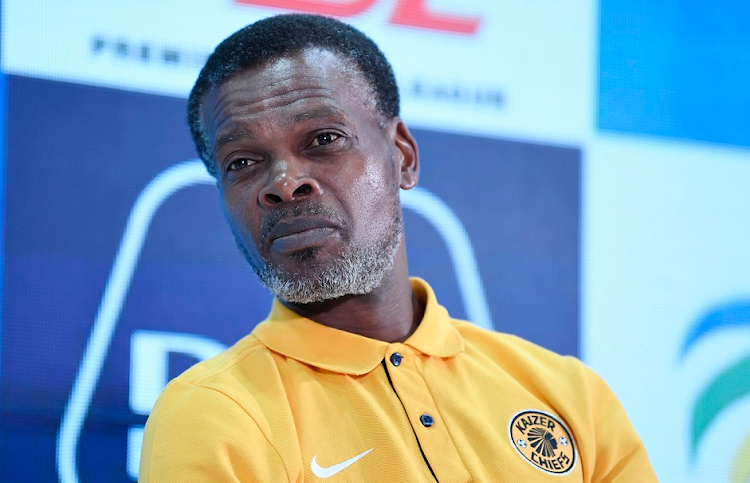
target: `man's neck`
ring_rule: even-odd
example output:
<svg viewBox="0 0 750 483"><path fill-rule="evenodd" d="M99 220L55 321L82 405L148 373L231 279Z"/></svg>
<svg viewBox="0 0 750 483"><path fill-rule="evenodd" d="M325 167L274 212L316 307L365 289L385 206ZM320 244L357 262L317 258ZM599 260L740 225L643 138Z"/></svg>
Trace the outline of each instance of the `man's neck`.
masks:
<svg viewBox="0 0 750 483"><path fill-rule="evenodd" d="M424 302L419 300L413 292L406 267L406 256L402 246L397 254L393 269L386 277L381 285L368 295L351 295L328 301L297 305L281 301L288 308L301 315L326 326L387 342L403 342L414 332L422 319L425 307Z"/></svg>

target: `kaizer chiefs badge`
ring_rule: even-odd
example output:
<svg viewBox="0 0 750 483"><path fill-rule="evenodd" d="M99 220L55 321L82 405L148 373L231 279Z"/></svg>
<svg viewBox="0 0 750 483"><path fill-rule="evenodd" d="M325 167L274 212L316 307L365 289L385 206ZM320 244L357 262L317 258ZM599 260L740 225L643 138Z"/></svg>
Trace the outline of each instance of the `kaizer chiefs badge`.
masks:
<svg viewBox="0 0 750 483"><path fill-rule="evenodd" d="M567 427L555 416L546 412L538 410L525 410L512 417L509 426L509 433L511 442L520 455L524 457L529 463L546 472L562 475L572 470L576 462L576 451L573 438Z"/></svg>

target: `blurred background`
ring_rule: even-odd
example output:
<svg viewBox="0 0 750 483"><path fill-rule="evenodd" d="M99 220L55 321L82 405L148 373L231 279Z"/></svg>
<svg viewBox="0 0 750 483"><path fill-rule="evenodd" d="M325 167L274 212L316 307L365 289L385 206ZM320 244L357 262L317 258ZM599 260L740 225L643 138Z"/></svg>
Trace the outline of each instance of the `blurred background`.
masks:
<svg viewBox="0 0 750 483"><path fill-rule="evenodd" d="M403 194L411 274L426 278L453 315L496 330L517 334L560 353L576 355L603 376L623 402L663 482L750 482L750 88L750 4L741 1L545 0L155 0L54 2L1 0L0 157L2 287L0 365L0 480L11 482L126 482L136 480L142 429L153 402L168 379L246 335L267 315L271 300L237 252L219 207L216 189L198 161L184 121L186 97L204 61L218 42L244 25L273 14L296 11L334 15L371 35L393 64L402 95L402 114L420 144L422 171L419 191Z"/></svg>

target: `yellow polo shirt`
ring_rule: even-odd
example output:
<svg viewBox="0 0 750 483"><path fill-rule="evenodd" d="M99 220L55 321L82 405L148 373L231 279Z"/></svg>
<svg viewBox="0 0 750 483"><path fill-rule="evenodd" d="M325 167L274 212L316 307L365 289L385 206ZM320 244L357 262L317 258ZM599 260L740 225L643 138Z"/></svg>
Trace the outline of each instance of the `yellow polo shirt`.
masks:
<svg viewBox="0 0 750 483"><path fill-rule="evenodd" d="M221 355L198 364L169 383L153 409L146 426L140 469L140 482L300 482L304 481L391 482L641 482L657 482L643 446L617 399L602 380L575 358L560 356L513 336L487 331L463 321L451 319L426 282L412 278L413 290L426 304L425 316L415 333L404 343L388 343L330 328L299 316L275 301L269 317L251 333Z"/></svg>

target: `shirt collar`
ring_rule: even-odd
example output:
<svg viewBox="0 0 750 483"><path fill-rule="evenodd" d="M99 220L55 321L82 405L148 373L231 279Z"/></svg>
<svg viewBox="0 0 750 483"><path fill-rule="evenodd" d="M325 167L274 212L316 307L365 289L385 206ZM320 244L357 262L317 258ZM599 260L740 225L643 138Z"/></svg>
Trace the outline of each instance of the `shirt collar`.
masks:
<svg viewBox="0 0 750 483"><path fill-rule="evenodd" d="M254 329L253 334L271 350L309 365L325 370L353 375L366 374L375 368L386 356L393 344L365 337L323 325L301 316L281 304L278 300L274 300L270 315ZM464 351L464 345L460 333L453 325L446 309L438 304L434 292L426 282L418 278L411 278L412 288L417 298L425 303L425 311L423 319L415 332L403 343L429 356L444 357L452 357Z"/></svg>

